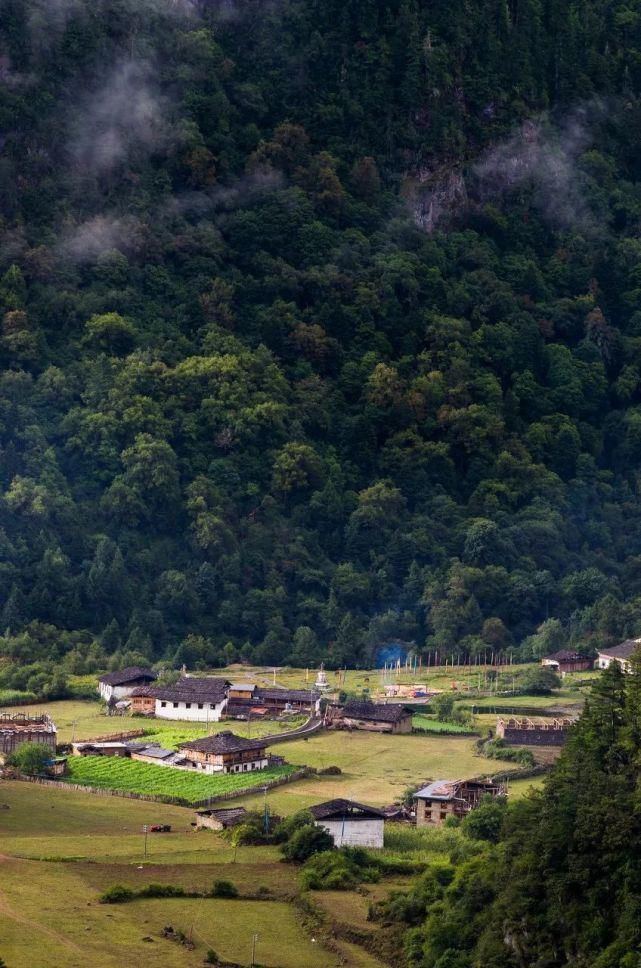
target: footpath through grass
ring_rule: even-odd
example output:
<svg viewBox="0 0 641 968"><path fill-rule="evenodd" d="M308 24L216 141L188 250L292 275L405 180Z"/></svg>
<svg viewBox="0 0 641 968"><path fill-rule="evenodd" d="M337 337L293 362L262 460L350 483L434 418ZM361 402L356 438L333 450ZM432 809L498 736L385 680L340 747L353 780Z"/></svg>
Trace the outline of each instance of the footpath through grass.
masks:
<svg viewBox="0 0 641 968"><path fill-rule="evenodd" d="M71 757L68 762L68 773L64 778L65 782L81 784L101 788L142 794L180 798L188 803L250 787L260 787L271 780L288 775L295 769L291 766L285 765L246 773L209 776L166 767L156 766L118 757L87 756L83 757Z"/></svg>

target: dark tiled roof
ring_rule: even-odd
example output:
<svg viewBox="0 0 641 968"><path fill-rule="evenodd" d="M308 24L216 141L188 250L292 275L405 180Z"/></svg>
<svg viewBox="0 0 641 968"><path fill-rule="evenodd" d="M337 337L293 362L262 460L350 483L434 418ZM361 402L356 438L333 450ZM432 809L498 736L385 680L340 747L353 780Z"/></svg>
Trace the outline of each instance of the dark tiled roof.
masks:
<svg viewBox="0 0 641 968"><path fill-rule="evenodd" d="M631 657L634 652L641 647L641 639L629 639L616 646L600 650L598 654L618 659L627 659Z"/></svg>
<svg viewBox="0 0 641 968"><path fill-rule="evenodd" d="M279 688L259 688L254 694L255 698L263 701L274 700L281 700L286 703L289 702L307 702L314 701L319 698L320 692L313 690L298 690Z"/></svg>
<svg viewBox="0 0 641 968"><path fill-rule="evenodd" d="M181 750L192 750L205 753L223 754L248 750L260 750L265 748L267 744L260 740L250 740L240 737L229 731L224 731L214 735L191 741L184 742L178 745Z"/></svg>
<svg viewBox="0 0 641 968"><path fill-rule="evenodd" d="M565 662L578 662L583 661L590 662L589 658L575 651L567 650L560 650L560 651L544 657L545 660L551 661L555 661L560 663Z"/></svg>
<svg viewBox="0 0 641 968"><path fill-rule="evenodd" d="M395 723L399 722L411 714L402 704L378 704L366 701L358 701L354 700L347 702L343 709L343 718L368 720Z"/></svg>
<svg viewBox="0 0 641 968"><path fill-rule="evenodd" d="M152 692L160 700L208 702L218 703L225 699L229 683L226 679L219 677L204 677L200 678L182 677L173 685L156 687Z"/></svg>
<svg viewBox="0 0 641 968"><path fill-rule="evenodd" d="M311 807L310 811L315 820L328 819L335 816L340 818L345 817L348 819L365 819L368 817L376 817L385 818L385 812L380 809L353 801L341 798L337 798Z"/></svg>
<svg viewBox="0 0 641 968"><path fill-rule="evenodd" d="M220 821L223 825L230 826L234 825L242 821L248 813L244 807L237 807L236 808L208 809L196 810L197 815L204 816L210 816Z"/></svg>
<svg viewBox="0 0 641 968"><path fill-rule="evenodd" d="M155 697L159 687L154 688L149 686L142 686L136 688L131 694L131 698L151 697L151 698Z"/></svg>
<svg viewBox="0 0 641 968"><path fill-rule="evenodd" d="M106 674L99 678L99 682L113 686L124 685L130 682L140 679L145 679L152 681L156 679L156 673L152 670L148 668L138 667L129 667L122 670Z"/></svg>

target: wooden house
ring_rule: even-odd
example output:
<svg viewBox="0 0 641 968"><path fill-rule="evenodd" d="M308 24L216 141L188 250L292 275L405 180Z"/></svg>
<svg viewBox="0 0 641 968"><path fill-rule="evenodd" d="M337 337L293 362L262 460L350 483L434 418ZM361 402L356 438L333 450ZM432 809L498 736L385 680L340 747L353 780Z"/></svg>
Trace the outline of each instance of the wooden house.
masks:
<svg viewBox="0 0 641 968"><path fill-rule="evenodd" d="M46 713L33 715L29 715L22 713L15 713L1 712L0 717L0 759L4 759L12 754L21 746L26 743L37 743L45 746L51 751L52 757L55 755L57 738L57 732L55 724Z"/></svg>
<svg viewBox="0 0 641 968"><path fill-rule="evenodd" d="M130 697L130 709L133 714L155 716L156 698L156 691L153 687L143 686L133 691Z"/></svg>
<svg viewBox="0 0 641 968"><path fill-rule="evenodd" d="M310 807L316 826L324 828L332 837L335 847L354 846L382 848L384 843L384 824L386 816L383 810L346 799L338 798Z"/></svg>
<svg viewBox="0 0 641 968"><path fill-rule="evenodd" d="M312 713L317 712L319 707L320 693L315 690L299 690L274 687L250 686L247 682L229 686L226 715L232 718L247 718L254 715L254 709L257 715L277 715L284 712L303 712Z"/></svg>
<svg viewBox="0 0 641 968"><path fill-rule="evenodd" d="M489 780L438 780L417 791L414 796L416 803L416 826L440 825L450 816L462 818L479 804L482 798L487 795L494 797L506 795L504 786Z"/></svg>
<svg viewBox="0 0 641 968"><path fill-rule="evenodd" d="M147 686L157 678L155 673L151 669L139 667L129 667L122 670L106 674L99 678L98 690L102 699L107 702L111 699L119 700L129 698L136 689Z"/></svg>
<svg viewBox="0 0 641 968"><path fill-rule="evenodd" d="M592 666L592 660L581 654L575 651L569 650L562 650L545 657L541 661L541 666L550 668L562 675L569 672L577 672L589 670Z"/></svg>
<svg viewBox="0 0 641 968"><path fill-rule="evenodd" d="M213 735L179 744L179 749L193 767L207 773L233 773L248 772L266 768L269 762L264 741L247 739L237 736L230 731L224 731Z"/></svg>
<svg viewBox="0 0 641 968"><path fill-rule="evenodd" d="M337 729L353 729L393 733L410 733L412 729L412 712L400 704L387 704L353 700L348 702L343 706L329 706L326 712L326 726Z"/></svg>
<svg viewBox="0 0 641 968"><path fill-rule="evenodd" d="M227 695L229 701L235 700L246 701L251 701L258 687L252 683L243 682L241 683L233 683L229 686Z"/></svg>

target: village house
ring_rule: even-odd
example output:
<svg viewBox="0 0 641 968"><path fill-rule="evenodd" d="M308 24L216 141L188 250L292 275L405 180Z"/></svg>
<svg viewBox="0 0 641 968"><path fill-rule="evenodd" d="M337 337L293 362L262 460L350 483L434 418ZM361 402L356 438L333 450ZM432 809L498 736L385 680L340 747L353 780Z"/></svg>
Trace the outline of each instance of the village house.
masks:
<svg viewBox="0 0 641 968"><path fill-rule="evenodd" d="M220 677L195 677L183 676L173 685L153 688L154 708L154 715L158 718L203 722L218 722L222 717L227 704L227 692L229 681Z"/></svg>
<svg viewBox="0 0 641 968"><path fill-rule="evenodd" d="M641 645L641 638L636 639L629 639L618 645L598 651L594 666L597 669L603 670L609 668L613 662L617 662L621 667L624 672L630 671L630 660L633 655Z"/></svg>
<svg viewBox="0 0 641 968"><path fill-rule="evenodd" d="M98 690L102 699L107 702L112 699L119 700L129 698L136 689L148 685L156 679L156 673L151 669L139 667L129 667L125 669L103 675L99 679Z"/></svg>
<svg viewBox="0 0 641 968"><path fill-rule="evenodd" d="M265 769L269 763L265 741L244 739L227 730L211 736L179 744L179 749L187 760L196 768L207 773L237 773Z"/></svg>
<svg viewBox="0 0 641 968"><path fill-rule="evenodd" d="M198 829L224 830L235 826L244 821L247 815L246 808L240 807L213 809L201 809L196 811L196 820L193 825Z"/></svg>
<svg viewBox="0 0 641 968"><path fill-rule="evenodd" d="M589 670L592 666L592 660L575 651L569 650L561 650L557 652L545 657L541 661L541 665L552 669L562 675L569 672L577 672Z"/></svg>
<svg viewBox="0 0 641 968"><path fill-rule="evenodd" d="M3 712L0 715L0 760L3 761L25 743L37 743L45 746L51 751L52 759L56 753L57 732L55 724L46 713L33 715Z"/></svg>
<svg viewBox="0 0 641 968"><path fill-rule="evenodd" d="M518 718L514 717L508 719L498 718L496 729L496 736L508 743L520 745L545 747L550 746L560 746L565 743L574 720L567 718L559 718L534 720L527 717Z"/></svg>
<svg viewBox="0 0 641 968"><path fill-rule="evenodd" d="M440 825L450 816L461 818L478 806L482 798L487 795L494 797L505 795L505 787L492 781L472 780L438 780L417 791L414 795L416 802L416 826Z"/></svg>
<svg viewBox="0 0 641 968"><path fill-rule="evenodd" d="M309 808L316 826L324 828L332 837L335 847L352 846L382 848L384 843L384 824L386 815L383 810L346 799L339 798L316 805Z"/></svg>
<svg viewBox="0 0 641 968"><path fill-rule="evenodd" d="M226 715L233 717L240 717L247 718L251 715L270 715L292 712L298 712L319 713L320 693L314 690L299 690L274 687L265 687L247 683L232 684L229 688Z"/></svg>
<svg viewBox="0 0 641 968"><path fill-rule="evenodd" d="M354 729L393 733L410 733L412 729L412 713L405 706L398 704L382 704L365 701L352 700L347 702L344 706L332 705L327 708L325 716L325 723L328 727L338 729Z"/></svg>
<svg viewBox="0 0 641 968"><path fill-rule="evenodd" d="M133 691L130 697L130 711L136 715L140 715L155 716L156 696L154 687L144 686Z"/></svg>

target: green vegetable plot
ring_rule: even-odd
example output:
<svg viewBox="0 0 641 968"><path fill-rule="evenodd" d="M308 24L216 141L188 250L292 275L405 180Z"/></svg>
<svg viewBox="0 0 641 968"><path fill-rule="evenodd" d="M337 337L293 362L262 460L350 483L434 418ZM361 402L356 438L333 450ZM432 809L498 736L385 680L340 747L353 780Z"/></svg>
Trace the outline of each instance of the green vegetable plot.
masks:
<svg viewBox="0 0 641 968"><path fill-rule="evenodd" d="M70 757L66 782L83 784L96 787L159 796L178 797L190 802L255 786L259 787L267 781L289 774L294 768L288 765L247 773L216 776L206 776L167 767L161 767L114 757Z"/></svg>

